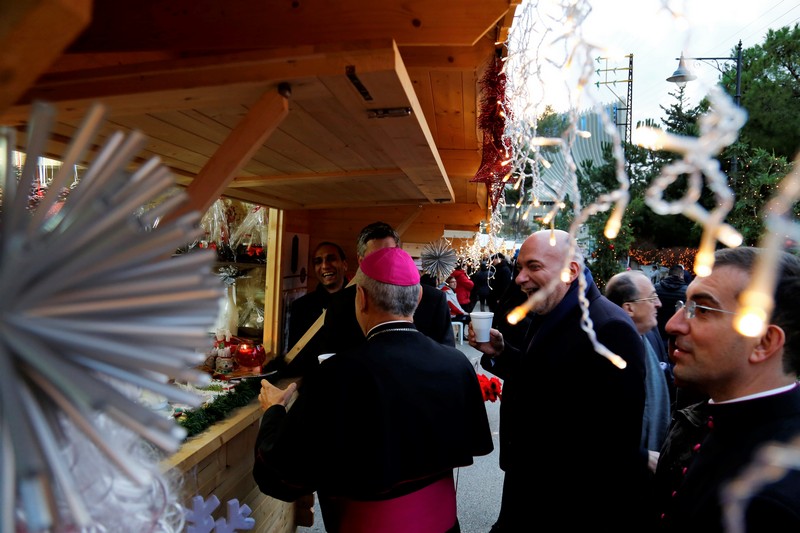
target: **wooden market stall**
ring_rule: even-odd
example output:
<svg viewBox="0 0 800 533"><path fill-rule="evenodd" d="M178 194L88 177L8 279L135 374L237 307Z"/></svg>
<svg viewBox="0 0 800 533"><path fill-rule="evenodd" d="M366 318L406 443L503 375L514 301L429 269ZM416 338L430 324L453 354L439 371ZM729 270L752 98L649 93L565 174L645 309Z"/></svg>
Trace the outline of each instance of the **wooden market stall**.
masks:
<svg viewBox="0 0 800 533"><path fill-rule="evenodd" d="M90 105L99 101L107 106L107 121L100 140L117 131L141 130L149 139L136 164L158 156L187 190L192 201L182 209L204 211L221 196L269 208L264 311L264 346L273 356L282 352L281 319L285 304L285 255L294 236L301 235L307 245L298 262L308 264L308 250L323 239L338 242L354 258L356 233L366 224L380 219L402 229L404 244L417 247L440 238L446 230L474 232L487 217L486 184L471 182L481 162L481 133L477 125L481 76L507 34L519 0L318 0L285 2L194 0L143 0L21 0L0 4L0 124L16 127L20 149L24 148L31 103L43 99L56 106L55 133L45 151L56 160L64 151ZM263 520L261 531L292 531L296 525L291 507L259 495L242 459L258 425L258 407L252 404L188 443L170 462L177 469L195 474L199 493L242 498ZM90 161L99 146L85 156Z"/></svg>

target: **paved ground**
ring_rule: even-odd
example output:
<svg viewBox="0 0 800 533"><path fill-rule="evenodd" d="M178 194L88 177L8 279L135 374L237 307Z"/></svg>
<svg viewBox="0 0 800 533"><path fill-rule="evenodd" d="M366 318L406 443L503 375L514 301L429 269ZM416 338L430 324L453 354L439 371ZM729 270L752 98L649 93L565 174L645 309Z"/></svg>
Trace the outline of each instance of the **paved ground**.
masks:
<svg viewBox="0 0 800 533"><path fill-rule="evenodd" d="M469 467L459 469L456 479L457 485L457 495L458 515L462 533L488 533L498 514L502 487L503 474L498 465L499 444L498 440L499 418L499 402L486 402L486 406L495 447L493 452L486 456L476 458L475 463ZM315 525L309 528L301 527L297 528L298 533L321 533L325 531L322 522L319 507L315 504ZM465 343L464 345L456 345L474 364L479 359L480 353ZM478 372L484 372L479 367Z"/></svg>

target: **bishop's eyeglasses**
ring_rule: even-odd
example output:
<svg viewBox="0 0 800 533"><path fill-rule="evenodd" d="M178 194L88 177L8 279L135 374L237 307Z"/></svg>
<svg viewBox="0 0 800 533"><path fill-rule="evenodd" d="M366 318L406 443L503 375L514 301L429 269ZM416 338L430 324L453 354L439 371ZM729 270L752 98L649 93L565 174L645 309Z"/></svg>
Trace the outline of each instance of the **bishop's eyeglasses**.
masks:
<svg viewBox="0 0 800 533"><path fill-rule="evenodd" d="M703 314L708 311L730 314L736 314L735 312L701 305L698 305L694 300L687 303L679 300L675 305L675 311L678 312L683 308L686 320L692 320L698 313Z"/></svg>

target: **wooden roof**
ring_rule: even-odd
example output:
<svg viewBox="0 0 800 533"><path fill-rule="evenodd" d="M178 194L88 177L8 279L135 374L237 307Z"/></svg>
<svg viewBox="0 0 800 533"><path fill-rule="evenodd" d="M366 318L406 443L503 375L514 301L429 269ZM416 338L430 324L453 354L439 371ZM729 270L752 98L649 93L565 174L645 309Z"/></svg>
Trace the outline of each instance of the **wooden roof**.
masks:
<svg viewBox="0 0 800 533"><path fill-rule="evenodd" d="M188 188L195 208L208 207L220 194L285 210L464 202L475 202L476 184L468 185L480 162L480 135L476 125L480 76L510 24L518 0L184 0L116 0L109 2L82 0L16 0L0 7L0 48L0 124L17 126L22 147L31 103L40 99L57 105L55 135L47 151L55 157L62 153L93 101L108 106L108 118L98 144L113 131L142 130L149 139L141 160L157 155Z"/></svg>

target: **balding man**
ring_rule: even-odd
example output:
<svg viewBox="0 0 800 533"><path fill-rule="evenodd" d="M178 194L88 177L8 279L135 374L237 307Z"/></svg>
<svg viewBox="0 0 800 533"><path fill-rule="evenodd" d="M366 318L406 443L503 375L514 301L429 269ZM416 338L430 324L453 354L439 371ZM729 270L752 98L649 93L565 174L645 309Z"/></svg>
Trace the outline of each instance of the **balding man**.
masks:
<svg viewBox="0 0 800 533"><path fill-rule="evenodd" d="M282 391L264 380L259 398L264 411L256 446L254 476L262 492L288 502L317 490L327 531L399 533L454 533L459 531L452 469L472 464L473 457L490 453L493 445L481 389L472 363L458 349L435 342L415 328L413 317L422 290L418 271L411 257L399 247L382 248L365 256L355 277L356 287L355 314L366 341L352 350L340 352L327 359L309 376L292 408L287 413L286 406L296 388L294 384Z"/></svg>
<svg viewBox="0 0 800 533"><path fill-rule="evenodd" d="M531 325L521 347L506 344L501 332L492 328L489 342L477 343L470 327L469 343L483 353L481 365L504 380L500 419L500 465L505 475L500 515L492 531L500 533L530 531L532 520L541 524L557 524L560 531L643 532L645 490L648 476L646 461L639 448L644 404L644 345L629 316L600 293L578 253L570 254L570 236L567 232L546 230L534 233L523 243L518 256L519 272L514 281L527 296L542 298L532 309ZM598 353L582 326L582 309L579 303L579 276L586 275L588 287L584 293L597 340L627 363L623 370Z"/></svg>
<svg viewBox="0 0 800 533"><path fill-rule="evenodd" d="M669 428L671 403L670 386L665 371L669 373L669 368L666 350L657 328L657 314L661 304L655 288L647 275L640 271L631 270L619 273L611 277L606 285L605 294L608 299L622 308L632 319L645 347L645 405L642 430L641 447L648 452L648 466L651 471L655 472L660 450Z"/></svg>

